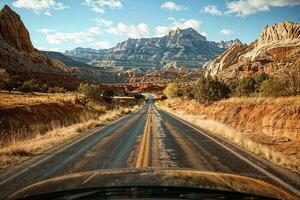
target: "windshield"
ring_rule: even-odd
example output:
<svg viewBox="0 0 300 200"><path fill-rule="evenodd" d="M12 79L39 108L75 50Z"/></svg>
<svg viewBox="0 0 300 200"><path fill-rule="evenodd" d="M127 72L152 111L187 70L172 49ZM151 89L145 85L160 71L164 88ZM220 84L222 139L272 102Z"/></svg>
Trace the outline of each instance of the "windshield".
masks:
<svg viewBox="0 0 300 200"><path fill-rule="evenodd" d="M253 198L300 199L300 44L299 1L231 0L210 1L176 0L148 1L144 0L5 0L0 3L0 198L32 198L51 199L68 197L77 198L170 198L223 199Z"/></svg>

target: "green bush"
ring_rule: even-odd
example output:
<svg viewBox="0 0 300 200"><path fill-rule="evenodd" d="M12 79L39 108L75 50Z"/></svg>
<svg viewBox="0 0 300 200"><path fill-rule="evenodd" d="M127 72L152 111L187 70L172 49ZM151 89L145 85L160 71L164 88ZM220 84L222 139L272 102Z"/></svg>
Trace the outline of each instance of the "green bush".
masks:
<svg viewBox="0 0 300 200"><path fill-rule="evenodd" d="M260 89L261 95L267 97L276 97L285 96L289 96L291 95L287 88L288 83L287 82L280 79L278 78L272 77L262 83Z"/></svg>
<svg viewBox="0 0 300 200"><path fill-rule="evenodd" d="M65 88L56 86L54 87L50 87L47 92L50 93L63 93L67 92Z"/></svg>
<svg viewBox="0 0 300 200"><path fill-rule="evenodd" d="M183 89L183 96L187 97L189 99L194 99L194 88L189 86Z"/></svg>
<svg viewBox="0 0 300 200"><path fill-rule="evenodd" d="M89 99L93 101L99 101L102 97L103 90L102 89L100 85L94 84L85 83L81 83L78 88L78 91L88 98Z"/></svg>
<svg viewBox="0 0 300 200"><path fill-rule="evenodd" d="M32 79L33 80L24 81L22 85L20 86L19 90L23 92L28 93L38 92L39 90L39 85L36 80Z"/></svg>
<svg viewBox="0 0 300 200"><path fill-rule="evenodd" d="M182 96L183 94L182 95L183 91L182 90L177 83L169 83L166 88L165 88L163 92L165 96L166 94L167 98L173 98Z"/></svg>
<svg viewBox="0 0 300 200"><path fill-rule="evenodd" d="M248 77L243 78L238 81L229 83L229 87L233 95L241 97L244 96L251 96L251 94L256 93L258 93L260 88L261 84L269 78L269 77L266 73L262 72L264 73L255 74L254 76Z"/></svg>
<svg viewBox="0 0 300 200"><path fill-rule="evenodd" d="M203 101L217 101L229 97L230 91L227 85L217 80L215 80L211 77L209 76L206 78L204 77L199 80L198 81L194 89L194 95L195 99L202 102Z"/></svg>
<svg viewBox="0 0 300 200"><path fill-rule="evenodd" d="M2 78L4 79L0 80L0 89L9 91L10 92L15 88L16 88L20 85L17 82L10 78Z"/></svg>

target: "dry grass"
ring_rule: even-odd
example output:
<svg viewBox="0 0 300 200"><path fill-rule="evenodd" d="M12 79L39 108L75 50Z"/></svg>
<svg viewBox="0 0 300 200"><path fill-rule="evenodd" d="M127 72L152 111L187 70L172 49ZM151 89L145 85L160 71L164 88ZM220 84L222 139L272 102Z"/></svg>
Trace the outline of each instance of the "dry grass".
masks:
<svg viewBox="0 0 300 200"><path fill-rule="evenodd" d="M299 158L295 157L290 157L280 152L276 151L276 148L271 146L262 144L252 140L245 135L230 127L226 125L219 122L213 120L207 119L207 117L203 115L198 115L188 114L187 112L178 109L176 110L168 103L164 104L160 103L159 106L163 109L186 121L190 122L195 125L201 128L209 131L213 134L220 136L238 145L247 150L265 158L277 164L293 170L300 171L300 162ZM240 101L244 102L243 100Z"/></svg>
<svg viewBox="0 0 300 200"><path fill-rule="evenodd" d="M26 94L18 92L14 92L10 93L6 92L1 92L0 90L0 108L14 107L19 106L23 106L39 104L44 103L60 103L71 102L75 99L75 94L71 93L56 93L54 94L44 93Z"/></svg>
<svg viewBox="0 0 300 200"><path fill-rule="evenodd" d="M300 104L300 96L293 96L291 97L285 97L275 98L257 97L244 97L240 98L236 97L220 101L221 102L227 103L231 103L247 105L263 105L282 106L299 106Z"/></svg>
<svg viewBox="0 0 300 200"><path fill-rule="evenodd" d="M80 135L80 134L84 134L83 132L89 129L97 127L102 125L121 116L137 110L141 107L139 106L135 106L128 108L121 108L115 109L111 111L101 115L96 119L89 119L89 117L84 115L82 117L83 122L79 123L66 127L54 126L52 131L50 131L43 135L36 135L34 138L26 140L20 140L16 137L12 136L9 141L10 143L0 149L0 171L17 164L29 158L33 155L38 154L47 150L70 139ZM18 131L14 135L20 134Z"/></svg>

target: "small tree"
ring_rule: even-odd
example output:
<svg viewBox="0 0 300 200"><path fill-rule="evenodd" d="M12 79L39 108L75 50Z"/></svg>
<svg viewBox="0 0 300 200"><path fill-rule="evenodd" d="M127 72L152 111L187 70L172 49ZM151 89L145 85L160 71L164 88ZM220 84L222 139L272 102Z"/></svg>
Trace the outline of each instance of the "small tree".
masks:
<svg viewBox="0 0 300 200"><path fill-rule="evenodd" d="M163 92L168 98L172 98L182 96L182 91L179 87L177 83L169 83L166 88L165 88Z"/></svg>
<svg viewBox="0 0 300 200"><path fill-rule="evenodd" d="M103 92L101 87L99 86L101 85L85 83L81 83L78 88L78 91L81 93L90 100L95 101L99 101L101 99L102 95Z"/></svg>
<svg viewBox="0 0 300 200"><path fill-rule="evenodd" d="M103 93L103 99L108 102L110 102L112 98L114 95L114 91L110 90L105 90Z"/></svg>
<svg viewBox="0 0 300 200"><path fill-rule="evenodd" d="M39 85L36 80L32 79L33 80L25 81L24 82L20 88L20 91L27 93L32 93L38 91L39 91Z"/></svg>
<svg viewBox="0 0 300 200"><path fill-rule="evenodd" d="M288 84L289 83L278 78L272 77L262 83L260 89L261 95L267 97L272 97L289 96L290 94L290 93L287 87Z"/></svg>
<svg viewBox="0 0 300 200"><path fill-rule="evenodd" d="M242 79L238 82L235 92L236 95L241 97L242 96L250 96L251 93L255 92L256 86L255 88L256 83L254 78L252 77L247 77Z"/></svg>
<svg viewBox="0 0 300 200"><path fill-rule="evenodd" d="M217 101L229 97L230 91L227 85L217 80L215 80L210 76L206 77L204 77L199 80L198 81L195 88L194 89L194 93L195 99L197 99L199 101Z"/></svg>

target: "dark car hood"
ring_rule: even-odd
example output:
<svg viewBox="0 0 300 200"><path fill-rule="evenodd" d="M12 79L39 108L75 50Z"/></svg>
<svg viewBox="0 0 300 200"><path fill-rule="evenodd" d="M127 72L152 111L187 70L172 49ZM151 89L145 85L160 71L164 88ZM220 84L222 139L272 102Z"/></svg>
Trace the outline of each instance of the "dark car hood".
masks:
<svg viewBox="0 0 300 200"><path fill-rule="evenodd" d="M25 188L11 195L8 199L13 199L22 198L30 196L54 192L78 189L101 187L128 186L165 186L188 187L192 187L213 189L240 192L254 194L262 196L271 197L282 199L295 199L286 192L278 188L259 180L245 177L227 174L196 171L192 170L164 169L117 169L115 170L101 170L93 171L71 174L43 181Z"/></svg>

